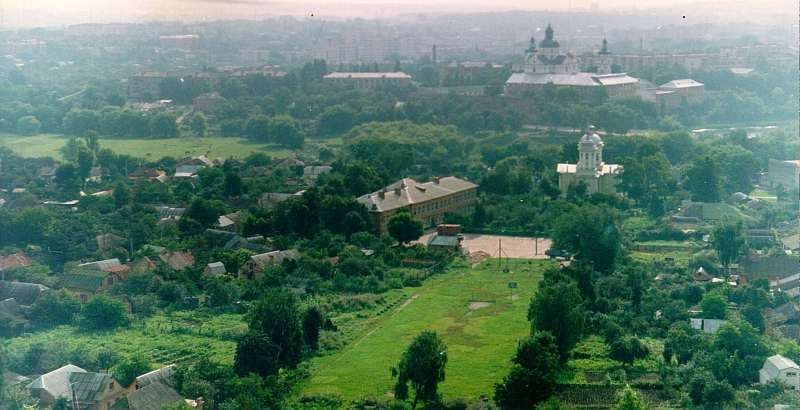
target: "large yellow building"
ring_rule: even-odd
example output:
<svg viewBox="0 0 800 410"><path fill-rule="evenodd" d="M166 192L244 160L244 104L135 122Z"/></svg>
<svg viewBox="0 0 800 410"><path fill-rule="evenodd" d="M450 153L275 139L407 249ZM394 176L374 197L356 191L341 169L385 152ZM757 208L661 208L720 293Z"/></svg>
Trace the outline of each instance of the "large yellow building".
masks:
<svg viewBox="0 0 800 410"><path fill-rule="evenodd" d="M368 208L375 230L379 233L386 233L389 218L399 211L405 209L427 226L433 226L442 222L445 214L450 213L469 213L473 211L477 196L478 185L456 177L451 176L436 178L430 182L421 183L409 178L405 178L390 185L376 192L361 196L357 200Z"/></svg>

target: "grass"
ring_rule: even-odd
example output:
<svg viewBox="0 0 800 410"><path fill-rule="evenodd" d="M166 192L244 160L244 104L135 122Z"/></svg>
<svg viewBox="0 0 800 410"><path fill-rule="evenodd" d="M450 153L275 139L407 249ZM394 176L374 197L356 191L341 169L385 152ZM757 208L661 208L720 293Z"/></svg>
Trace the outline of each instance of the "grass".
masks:
<svg viewBox="0 0 800 410"><path fill-rule="evenodd" d="M385 396L393 386L390 368L398 362L402 353L414 337L424 330L436 330L448 347L448 363L446 369L446 379L439 388L445 397L477 398L481 395L492 396L494 384L505 376L518 340L529 334L529 323L526 318L529 299L533 296L544 269L553 262L511 260L508 273L499 270L496 260L489 260L474 268L461 261L444 273L426 281L422 287L404 289L410 297L379 319L362 328L358 336L336 353L311 360L311 377L298 388L298 395L333 394L350 401L364 397ZM518 282L514 300L510 299L508 281ZM472 301L490 302L490 305L477 309L469 309Z"/></svg>
<svg viewBox="0 0 800 410"><path fill-rule="evenodd" d="M6 346L12 356L21 356L32 344L41 344L49 351L69 351L80 350L86 352L96 351L102 348L108 348L123 356L131 356L141 354L154 365L163 365L188 361L198 358L202 354L208 354L212 360L232 365L235 348L235 337L246 331L246 325L242 319L242 315L234 314L218 314L194 312L177 312L172 314L160 314L141 322L137 322L129 327L110 332L87 332L72 326L63 326L10 339Z"/></svg>
<svg viewBox="0 0 800 410"><path fill-rule="evenodd" d="M205 154L213 158L243 158L253 153L262 152L273 157L287 157L292 155L292 151L274 144L265 144L251 141L243 138L225 137L206 137L202 138L192 137L168 138L106 138L100 137L100 144L102 148L108 148L119 154L125 154L148 160L156 160L168 155L177 158ZM5 134L0 136L0 146L7 147L19 155L25 157L45 157L62 158L59 149L67 142L68 136L53 134L40 134L32 136L25 136ZM314 149L317 144L313 141L309 141L306 149Z"/></svg>

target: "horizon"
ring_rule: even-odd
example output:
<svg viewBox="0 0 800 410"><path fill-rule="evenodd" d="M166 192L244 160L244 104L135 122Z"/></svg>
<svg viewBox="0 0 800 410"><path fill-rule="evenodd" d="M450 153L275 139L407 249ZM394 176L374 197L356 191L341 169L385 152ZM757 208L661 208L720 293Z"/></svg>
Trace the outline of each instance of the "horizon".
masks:
<svg viewBox="0 0 800 410"><path fill-rule="evenodd" d="M589 0L531 1L523 3L507 0L490 2L478 0L457 3L453 0L438 1L434 4L418 0L402 2L388 1L377 3L361 0L349 0L346 6L331 0L318 0L300 3L289 0L162 0L119 0L112 8L104 7L102 0L81 0L67 3L56 0L0 0L0 20L7 29L62 26L86 23L142 23L156 21L176 21L187 22L229 20L256 20L287 16L339 20L356 18L377 19L393 19L417 15L435 15L512 12L587 12L613 14L628 14L673 11L678 15L686 16L688 22L699 24L718 21L756 21L762 23L798 15L798 4L789 0L775 0L763 1L749 0L736 2L738 7L718 7L721 1L705 1L699 4L686 0L676 2L621 0Z"/></svg>

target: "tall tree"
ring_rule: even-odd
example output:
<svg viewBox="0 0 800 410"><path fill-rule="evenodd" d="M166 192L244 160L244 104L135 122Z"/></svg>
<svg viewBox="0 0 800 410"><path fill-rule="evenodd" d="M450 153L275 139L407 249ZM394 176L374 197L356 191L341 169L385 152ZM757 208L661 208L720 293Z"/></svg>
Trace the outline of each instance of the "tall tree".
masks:
<svg viewBox="0 0 800 410"><path fill-rule="evenodd" d="M719 202L720 198L720 180L718 166L711 157L707 156L693 162L686 172L686 180L685 185L692 196L693 200L701 202Z"/></svg>
<svg viewBox="0 0 800 410"><path fill-rule="evenodd" d="M741 222L726 222L716 226L712 232L712 244L720 260L726 267L738 258L745 244L743 236L743 228Z"/></svg>
<svg viewBox="0 0 800 410"><path fill-rule="evenodd" d="M423 226L422 222L415 218L408 212L399 212L389 218L388 224L387 228L390 236L402 244L410 242L419 238L423 233Z"/></svg>
<svg viewBox="0 0 800 410"><path fill-rule="evenodd" d="M593 268L601 272L610 271L614 266L616 258L620 251L621 234L618 225L618 215L614 210L605 205L596 206L589 203L576 208L571 212L564 212L554 221L552 236L555 249L563 249L572 252L576 257L591 263Z"/></svg>
<svg viewBox="0 0 800 410"><path fill-rule="evenodd" d="M495 400L503 409L529 409L551 396L556 386L556 378L560 368L558 348L554 337L549 332L537 331L530 337L519 343L516 354L513 359L513 365L510 372L501 383L495 386Z"/></svg>
<svg viewBox="0 0 800 410"><path fill-rule="evenodd" d="M536 295L531 301L528 312L528 318L532 323L533 331L548 331L554 336L561 359L565 361L570 351L580 338L583 331L585 311L579 289L573 280L564 276L546 280L541 283ZM559 272L554 275L561 275Z"/></svg>
<svg viewBox="0 0 800 410"><path fill-rule="evenodd" d="M419 401L426 403L438 402L438 384L445 380L445 366L447 362L447 347L435 332L429 331L424 331L417 336L403 354L397 367L393 371L397 377L397 382L394 388L395 396L401 400L407 399L410 385L414 392L414 396L411 409L415 409Z"/></svg>
<svg viewBox="0 0 800 410"><path fill-rule="evenodd" d="M271 290L259 301L249 313L249 334L238 343L236 357L237 373L242 374L253 372L264 375L273 374L282 368L294 368L299 362L302 355L303 339L300 314L295 297L286 291Z"/></svg>

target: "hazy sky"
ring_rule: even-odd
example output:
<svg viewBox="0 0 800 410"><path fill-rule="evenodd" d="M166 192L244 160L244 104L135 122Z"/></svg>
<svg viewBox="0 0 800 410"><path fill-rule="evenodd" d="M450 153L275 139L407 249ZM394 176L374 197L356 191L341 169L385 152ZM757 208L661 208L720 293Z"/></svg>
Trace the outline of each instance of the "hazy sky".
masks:
<svg viewBox="0 0 800 410"><path fill-rule="evenodd" d="M391 17L400 13L437 12L459 13L476 11L537 10L547 10L588 9L594 2L600 11L630 11L654 8L685 8L686 14L693 14L700 21L710 13L723 12L729 14L746 16L749 12L797 17L797 0L704 0L700 1L682 0L509 0L315 0L308 1L290 0L0 0L3 21L7 26L54 25L82 22L135 21L162 19L187 19L256 18L274 15L302 15L320 17Z"/></svg>

